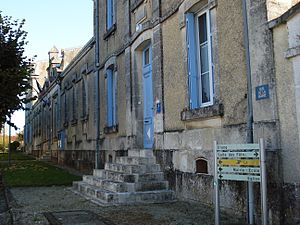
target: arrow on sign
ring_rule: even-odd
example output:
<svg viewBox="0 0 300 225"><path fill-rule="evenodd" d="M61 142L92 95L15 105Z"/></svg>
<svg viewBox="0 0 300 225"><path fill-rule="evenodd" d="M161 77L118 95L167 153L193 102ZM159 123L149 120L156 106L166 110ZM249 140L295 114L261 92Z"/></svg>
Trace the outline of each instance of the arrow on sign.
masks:
<svg viewBox="0 0 300 225"><path fill-rule="evenodd" d="M222 171L224 169L221 167L219 167L219 171Z"/></svg>
<svg viewBox="0 0 300 225"><path fill-rule="evenodd" d="M224 176L220 174L219 177L219 179L222 179L223 177Z"/></svg>

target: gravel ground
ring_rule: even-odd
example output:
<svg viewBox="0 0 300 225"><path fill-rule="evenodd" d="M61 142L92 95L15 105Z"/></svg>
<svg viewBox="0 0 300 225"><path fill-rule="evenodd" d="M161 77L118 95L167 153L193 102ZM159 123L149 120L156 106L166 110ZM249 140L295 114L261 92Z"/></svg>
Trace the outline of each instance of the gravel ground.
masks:
<svg viewBox="0 0 300 225"><path fill-rule="evenodd" d="M69 187L59 187L56 186L52 187L13 188L11 188L12 199L11 205L15 225L35 225L40 224L44 225L49 224L43 213L46 212L52 212L78 210L88 210L97 214L100 218L104 218L105 222L110 225L197 225L207 225L214 224L214 215L211 207L195 202L185 202L179 201L171 203L154 204L131 206L117 206L103 207L95 204L73 193ZM237 220L235 216L224 214L222 216L222 224L233 224L240 225L244 223ZM98 223L79 223L90 225Z"/></svg>

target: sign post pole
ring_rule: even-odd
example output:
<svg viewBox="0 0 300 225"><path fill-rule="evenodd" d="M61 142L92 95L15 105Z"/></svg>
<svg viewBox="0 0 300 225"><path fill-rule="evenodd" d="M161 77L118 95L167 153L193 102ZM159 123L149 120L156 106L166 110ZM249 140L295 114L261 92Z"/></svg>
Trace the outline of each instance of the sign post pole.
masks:
<svg viewBox="0 0 300 225"><path fill-rule="evenodd" d="M218 142L214 141L214 181L215 199L215 225L219 225L220 223L220 214L219 197L219 187L218 174L217 157L217 143Z"/></svg>
<svg viewBox="0 0 300 225"><path fill-rule="evenodd" d="M264 142L262 138L261 138L259 142L260 150L261 169L261 208L262 216L261 214L262 221L262 225L266 225L268 224L268 220L267 203L267 190L266 171L266 162L265 155Z"/></svg>

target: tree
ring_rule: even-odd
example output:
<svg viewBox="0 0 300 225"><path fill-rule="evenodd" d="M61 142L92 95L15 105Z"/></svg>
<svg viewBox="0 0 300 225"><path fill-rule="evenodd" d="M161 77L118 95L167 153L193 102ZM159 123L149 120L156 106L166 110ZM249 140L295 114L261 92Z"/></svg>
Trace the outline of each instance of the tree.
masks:
<svg viewBox="0 0 300 225"><path fill-rule="evenodd" d="M10 151L14 152L17 151L18 147L20 146L20 142L16 141L15 141L11 143L10 144Z"/></svg>
<svg viewBox="0 0 300 225"><path fill-rule="evenodd" d="M17 141L22 142L24 139L24 132L22 131L18 133L17 134Z"/></svg>
<svg viewBox="0 0 300 225"><path fill-rule="evenodd" d="M26 38L27 32L22 29L25 22L24 18L20 23L18 20L12 20L12 17L2 16L2 12L0 10L0 125L6 122L16 128L14 124L10 122L8 118L16 111L24 108L24 104L31 100L26 98L27 92L30 87L30 76L32 61L32 59L28 59L24 54L24 47L27 43Z"/></svg>

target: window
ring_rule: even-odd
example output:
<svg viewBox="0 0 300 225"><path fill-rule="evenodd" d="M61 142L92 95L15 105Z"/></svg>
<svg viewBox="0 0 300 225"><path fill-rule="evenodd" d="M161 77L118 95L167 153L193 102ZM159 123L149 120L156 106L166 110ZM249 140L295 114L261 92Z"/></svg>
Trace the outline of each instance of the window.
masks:
<svg viewBox="0 0 300 225"><path fill-rule="evenodd" d="M116 87L115 81L115 77L112 69L107 69L106 73L107 85L107 127L111 127L115 125L116 125L115 110L116 112L115 94L116 90L115 85Z"/></svg>
<svg viewBox="0 0 300 225"><path fill-rule="evenodd" d="M72 119L73 121L76 120L76 98L75 87L75 83L74 86L72 88Z"/></svg>
<svg viewBox="0 0 300 225"><path fill-rule="evenodd" d="M65 139L65 135L64 130L63 130L59 132L58 135L58 144L57 142L58 148L59 150L63 150L64 148Z"/></svg>
<svg viewBox="0 0 300 225"><path fill-rule="evenodd" d="M208 167L207 160L203 158L200 158L196 160L196 173L199 173L208 174Z"/></svg>
<svg viewBox="0 0 300 225"><path fill-rule="evenodd" d="M32 144L32 125L30 122L29 127L29 144Z"/></svg>
<svg viewBox="0 0 300 225"><path fill-rule="evenodd" d="M54 102L52 113L52 124L53 128L52 133L53 137L56 137L57 129L57 124L58 116L57 118L58 112L58 108L57 99L55 99Z"/></svg>
<svg viewBox="0 0 300 225"><path fill-rule="evenodd" d="M67 94L66 92L63 96L64 108L64 123L67 123L68 121L68 109L67 98Z"/></svg>
<svg viewBox="0 0 300 225"><path fill-rule="evenodd" d="M213 104L213 68L212 55L211 53L212 51L210 25L210 17L209 10L205 12L200 14L188 13L186 15L186 29L188 61L188 76L189 98L189 105L190 109L193 109L208 106Z"/></svg>
<svg viewBox="0 0 300 225"><path fill-rule="evenodd" d="M25 146L28 142L27 140L28 136L27 131L28 133L28 123L26 123L24 129L24 142Z"/></svg>
<svg viewBox="0 0 300 225"><path fill-rule="evenodd" d="M86 92L85 83L83 79L82 80L82 117L85 117L87 114L87 110L86 101L87 103L86 99L87 95L86 97Z"/></svg>
<svg viewBox="0 0 300 225"><path fill-rule="evenodd" d="M61 102L60 97L57 101L56 114L56 118L57 118L56 122L56 126L57 130L60 129L61 125Z"/></svg>
<svg viewBox="0 0 300 225"><path fill-rule="evenodd" d="M112 27L114 18L114 14L113 10L114 0L106 0L106 29L108 30Z"/></svg>

